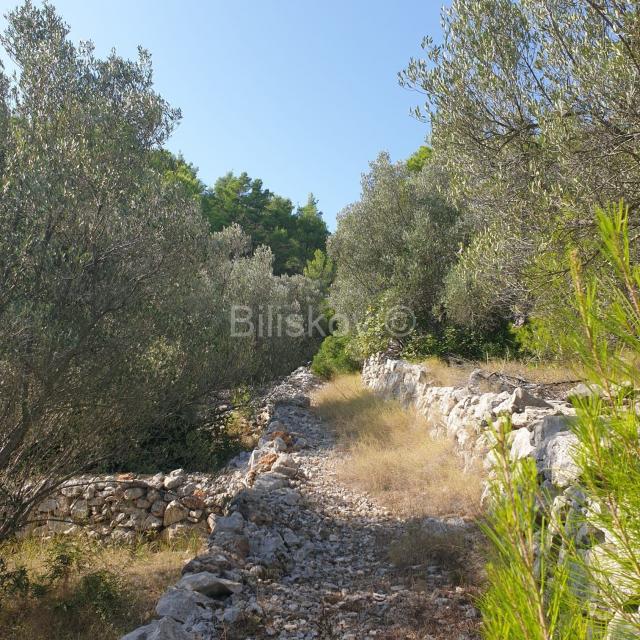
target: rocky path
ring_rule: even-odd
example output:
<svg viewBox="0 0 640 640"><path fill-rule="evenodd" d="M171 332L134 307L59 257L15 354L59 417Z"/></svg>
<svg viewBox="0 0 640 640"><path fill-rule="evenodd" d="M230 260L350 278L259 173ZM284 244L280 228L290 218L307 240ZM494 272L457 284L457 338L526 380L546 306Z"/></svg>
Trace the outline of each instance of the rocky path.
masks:
<svg viewBox="0 0 640 640"><path fill-rule="evenodd" d="M340 484L335 471L341 456L326 425L314 413L307 396L295 396L277 404L264 436L248 462L240 461L245 485L229 504L226 516L216 517L207 552L191 561L185 568L182 581L165 593L156 610L161 619L126 636L126 640L262 639L267 638L298 640L325 639L358 640L369 638L389 639L476 639L478 615L467 589L455 585L446 567L427 563L399 570L388 559L389 544L404 534L408 526L369 498ZM456 526L456 522L447 524L431 520L431 526Z"/></svg>

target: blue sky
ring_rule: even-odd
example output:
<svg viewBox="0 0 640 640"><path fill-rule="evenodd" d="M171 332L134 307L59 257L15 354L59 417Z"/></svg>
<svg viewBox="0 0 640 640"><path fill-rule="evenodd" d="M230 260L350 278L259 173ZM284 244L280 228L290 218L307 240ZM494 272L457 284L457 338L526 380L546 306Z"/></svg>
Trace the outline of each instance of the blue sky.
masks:
<svg viewBox="0 0 640 640"><path fill-rule="evenodd" d="M152 52L157 90L183 113L183 119L168 146L198 167L200 177L207 185L228 171L246 171L253 177L260 177L269 189L302 205L312 190L330 227L334 229L336 212L359 197L360 176L380 150L388 150L394 160L406 158L423 142L429 128L409 115L409 109L420 101L420 94L399 87L396 76L411 56L419 55L423 35L440 36L439 1L426 0L235 0L56 0L52 2L70 25L73 40L92 39L101 55L114 46L120 55L134 57L139 44ZM17 3L0 0L3 15Z"/></svg>

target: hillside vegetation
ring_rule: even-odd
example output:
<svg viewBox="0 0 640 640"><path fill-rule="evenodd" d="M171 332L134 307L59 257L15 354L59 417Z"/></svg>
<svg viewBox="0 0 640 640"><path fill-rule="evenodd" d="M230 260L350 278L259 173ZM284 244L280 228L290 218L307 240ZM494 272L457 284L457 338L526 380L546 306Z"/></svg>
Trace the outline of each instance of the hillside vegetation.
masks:
<svg viewBox="0 0 640 640"><path fill-rule="evenodd" d="M207 185L190 162L165 148L182 115L155 90L150 54L142 48L134 61L112 53L101 59L90 42L75 44L66 23L51 4L26 1L8 14L0 44L13 72L0 65L0 626L7 637L111 638L149 618L154 596L174 580L186 547L165 547L147 539L131 552L85 541L18 541L42 501L79 473L108 473L169 471L177 465L215 472L239 449L258 443L260 482L287 488L298 470L292 435L263 440L248 424L249 390L312 361L312 369L329 381L315 394L315 408L333 429L339 449L338 477L383 504L376 518L392 512L397 539L388 548L396 565L416 563L437 549L464 574L464 542L413 534L407 522L456 514L464 525L477 516L484 475L470 464L462 471L453 443L427 439L425 420L396 402L385 402L361 386L354 372L376 352L429 364L430 385L462 386L476 366L547 385L589 383L557 416L557 405L542 404L565 431L563 457L576 471L565 487L544 480L546 459L513 455L517 424L511 412L484 413L479 401L472 428L490 450L483 526L491 547L480 606L485 640L625 640L640 636L640 243L640 6L625 0L453 0L442 12L442 40L424 40L425 57L409 60L398 82L424 96L414 114L430 124L429 136L410 158L397 162L382 150L362 177L360 198L339 212L336 231L330 235L313 193L302 206L269 190L260 178L230 172ZM285 412L292 433L300 420L315 444L316 471L322 467L323 425L294 393ZM218 512L206 513L183 487L178 517L215 528ZM325 558L359 557L357 535L343 541L328 532ZM268 475L282 452L295 467L281 478ZM287 506L299 516L312 501L294 499ZM313 589L319 589L332 569L319 566ZM234 595L265 577L259 567ZM145 490L137 496L140 511L154 506ZM333 477L318 484L331 499ZM253 467L243 479L245 489L257 478ZM336 605L347 592L335 586Z"/></svg>
<svg viewBox="0 0 640 640"><path fill-rule="evenodd" d="M424 40L425 59L413 59L399 76L401 84L425 94L425 101L415 112L432 126L428 144L406 161L395 162L383 151L363 177L361 198L339 214L337 231L329 238L328 251L338 267L330 298L343 330L353 338L347 350L360 359L387 347L390 337L397 337L405 355L412 358L453 354L473 359L517 354L527 358L562 359L572 355L562 339L567 327L577 327L577 315L570 301L571 280L566 255L575 250L589 274L600 273L607 265L600 253L594 206L605 207L624 199L629 208L631 259L637 260L637 229L639 179L637 82L639 47L637 33L639 18L635 2L584 2L577 0L455 0L442 13L444 36L440 45Z"/></svg>
<svg viewBox="0 0 640 640"><path fill-rule="evenodd" d="M212 191L218 210L228 211L225 227L203 217L202 205L180 163L168 167L162 147L181 117L179 112L154 91L150 55L142 49L135 62L111 53L107 59L97 59L90 43L77 46L68 38L68 27L50 4L37 8L29 1L10 13L0 43L18 70L12 77L0 69L0 478L0 540L20 529L33 507L69 476L88 469L133 468L148 451L164 452L179 448L183 460L192 446L194 456L210 449L209 459L216 456L211 433L205 430L199 407L215 392L281 375L306 362L316 348L316 337L304 329L308 320L301 310L318 305L323 291L317 283L300 274L306 258L323 245L326 231L313 200L296 216L290 204L242 177L232 199L229 175ZM236 306L254 317L266 307L296 318L303 330L291 335L263 336L254 325L240 337L233 335L232 312ZM283 219L308 230L296 259L261 244L274 239L250 226L250 214L277 230ZM296 275L275 275L274 254L278 271Z"/></svg>

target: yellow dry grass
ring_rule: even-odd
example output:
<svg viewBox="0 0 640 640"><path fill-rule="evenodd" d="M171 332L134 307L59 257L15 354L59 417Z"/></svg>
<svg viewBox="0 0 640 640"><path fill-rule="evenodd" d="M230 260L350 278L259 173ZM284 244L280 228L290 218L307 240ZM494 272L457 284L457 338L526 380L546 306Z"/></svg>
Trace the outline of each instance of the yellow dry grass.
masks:
<svg viewBox="0 0 640 640"><path fill-rule="evenodd" d="M155 605L164 590L179 579L182 565L197 553L201 541L195 538L181 540L173 544L154 542L142 542L134 547L116 546L103 546L83 538L45 541L34 538L0 545L0 558L4 559L9 570L24 567L33 586L29 593L0 593L0 637L5 640L115 640L153 617ZM69 566L64 575L47 586L47 574L60 569L66 562ZM107 583L86 581L86 577L101 572L109 577Z"/></svg>
<svg viewBox="0 0 640 640"><path fill-rule="evenodd" d="M428 371L430 379L435 386L462 386L466 384L472 371L479 368L488 373L497 373L525 380L532 383L541 384L552 384L569 381L573 381L583 377L575 366L570 364L554 363L523 362L515 360L499 359L478 362L470 361L459 364L450 364L436 357L432 357L420 362Z"/></svg>
<svg viewBox="0 0 640 640"><path fill-rule="evenodd" d="M314 406L333 428L346 455L339 472L343 480L377 497L384 505L400 516L455 515L473 516L478 513L482 479L479 472L463 473L460 458L456 455L450 442L446 440L435 440L429 437L427 421L413 411L403 408L399 403L380 399L361 385L359 374L341 376L320 388L314 395Z"/></svg>

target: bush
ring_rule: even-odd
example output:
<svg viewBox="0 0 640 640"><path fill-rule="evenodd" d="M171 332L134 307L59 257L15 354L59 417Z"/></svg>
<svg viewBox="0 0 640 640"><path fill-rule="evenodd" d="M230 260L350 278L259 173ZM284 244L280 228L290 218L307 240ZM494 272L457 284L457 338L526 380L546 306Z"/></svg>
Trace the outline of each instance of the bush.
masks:
<svg viewBox="0 0 640 640"><path fill-rule="evenodd" d="M2 640L115 640L153 618L157 601L166 588L179 578L186 554L190 557L201 547L201 540L181 538L173 541L147 540L141 535L135 546L111 544L89 539L82 534L78 536L67 535L46 539L30 537L0 543L0 625Z"/></svg>
<svg viewBox="0 0 640 640"><path fill-rule="evenodd" d="M591 385L601 392L576 401L577 419L572 427L577 441L572 453L578 469L576 482L556 498L539 486L535 460L528 458L512 463L507 431L499 431L494 455L496 476L492 486L492 498L487 530L495 551L489 569L489 588L483 599L484 633L486 640L557 639L577 640L637 638L640 633L640 464L640 418L637 407L640 374L637 364L640 359L640 267L631 257L627 209L622 205L597 213L601 256L609 268L586 278L577 255L573 253L571 267L575 292L575 311L580 320L579 331L567 331Z"/></svg>
<svg viewBox="0 0 640 640"><path fill-rule="evenodd" d="M326 337L322 343L320 348L314 357L312 362L311 369L315 374L323 377L329 379L339 374L352 372L358 370L360 365L358 361L351 355L349 350L350 340L349 336L342 336L332 335Z"/></svg>
<svg viewBox="0 0 640 640"><path fill-rule="evenodd" d="M361 199L338 214L338 227L328 242L327 253L336 263L337 270L330 294L330 300L337 313L348 318L353 326L366 321L372 306L376 309L400 304L411 308L419 321L427 323L433 319L433 307L438 303L444 276L455 260L461 243L465 243L465 231L460 222L460 212L438 195L440 175L437 167L428 162L418 171L410 170L405 163L392 163L388 154L382 153L371 165L370 173L363 175Z"/></svg>
<svg viewBox="0 0 640 640"><path fill-rule="evenodd" d="M108 622L116 618L125 615L131 598L118 575L111 571L103 569L82 576L73 594L60 605L70 609L77 608L90 608L92 612L104 622Z"/></svg>
<svg viewBox="0 0 640 640"><path fill-rule="evenodd" d="M508 325L504 324L491 332L483 332L452 326L446 326L435 332L420 333L416 332L411 335L404 346L401 354L403 358L414 361L419 361L432 356L443 358L454 356L476 360L518 355L518 346Z"/></svg>

